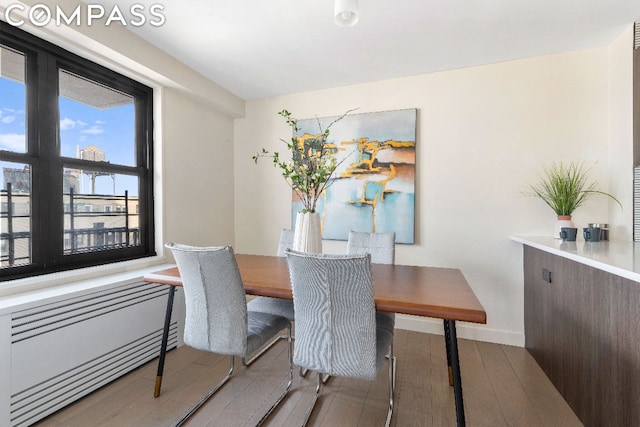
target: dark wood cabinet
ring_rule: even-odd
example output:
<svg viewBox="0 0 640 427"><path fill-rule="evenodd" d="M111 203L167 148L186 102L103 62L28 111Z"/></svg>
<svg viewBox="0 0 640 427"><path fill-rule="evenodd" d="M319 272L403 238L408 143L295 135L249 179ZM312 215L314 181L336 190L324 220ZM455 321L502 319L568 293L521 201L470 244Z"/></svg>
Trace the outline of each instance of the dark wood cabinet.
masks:
<svg viewBox="0 0 640 427"><path fill-rule="evenodd" d="M640 283L609 273L587 265L525 245L524 250L524 288L525 343L526 347L578 416L586 426L640 426ZM545 271L550 272L551 282L547 280Z"/></svg>

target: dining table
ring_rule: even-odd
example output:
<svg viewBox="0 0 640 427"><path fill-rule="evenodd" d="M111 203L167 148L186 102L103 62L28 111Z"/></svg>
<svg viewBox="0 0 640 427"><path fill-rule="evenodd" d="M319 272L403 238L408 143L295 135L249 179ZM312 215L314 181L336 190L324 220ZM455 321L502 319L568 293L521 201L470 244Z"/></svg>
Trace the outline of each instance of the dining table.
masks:
<svg viewBox="0 0 640 427"><path fill-rule="evenodd" d="M456 326L457 321L486 324L486 313L460 269L423 266L388 264L372 264L371 268L376 310L386 312L442 319L445 339L445 348L449 373L449 383L453 386L457 426L465 426L465 417ZM236 254L237 263L246 293L250 295L263 296L287 299L293 299L288 266L286 257L243 254ZM178 267L171 267L144 275L143 280L150 283L169 285L167 304L154 396L159 397L175 290L183 285Z"/></svg>

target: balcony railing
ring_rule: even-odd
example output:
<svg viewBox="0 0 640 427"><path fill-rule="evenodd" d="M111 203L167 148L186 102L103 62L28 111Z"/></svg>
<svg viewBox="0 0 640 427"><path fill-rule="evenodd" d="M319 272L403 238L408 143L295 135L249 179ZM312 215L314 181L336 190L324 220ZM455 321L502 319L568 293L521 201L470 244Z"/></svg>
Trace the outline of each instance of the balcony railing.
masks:
<svg viewBox="0 0 640 427"><path fill-rule="evenodd" d="M65 255L69 254L89 252L121 248L132 246L137 246L139 241L139 229L130 229L126 227L111 227L109 228L85 228L81 229L65 230L65 247L64 251Z"/></svg>
<svg viewBox="0 0 640 427"><path fill-rule="evenodd" d="M138 214L130 212L130 205L137 206L137 198L129 198L127 192L122 196L94 195L77 195L72 190L64 195L64 218L65 224L64 233L63 254L67 255L116 249L140 245L140 232L138 226ZM2 190L0 194L1 207L0 212L0 268L29 264L32 256L31 211L30 193L12 193L10 182L6 190Z"/></svg>

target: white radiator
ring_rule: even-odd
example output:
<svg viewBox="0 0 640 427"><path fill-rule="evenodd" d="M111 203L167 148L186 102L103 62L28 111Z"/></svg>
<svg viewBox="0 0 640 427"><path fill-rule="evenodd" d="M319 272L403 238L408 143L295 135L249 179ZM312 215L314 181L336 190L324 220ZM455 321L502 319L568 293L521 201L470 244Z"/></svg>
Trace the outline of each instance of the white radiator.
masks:
<svg viewBox="0 0 640 427"><path fill-rule="evenodd" d="M167 300L168 287L136 281L66 298L60 298L52 302L11 313L10 381L9 426L28 426L158 356L161 339ZM177 322L172 318L168 349L177 346Z"/></svg>

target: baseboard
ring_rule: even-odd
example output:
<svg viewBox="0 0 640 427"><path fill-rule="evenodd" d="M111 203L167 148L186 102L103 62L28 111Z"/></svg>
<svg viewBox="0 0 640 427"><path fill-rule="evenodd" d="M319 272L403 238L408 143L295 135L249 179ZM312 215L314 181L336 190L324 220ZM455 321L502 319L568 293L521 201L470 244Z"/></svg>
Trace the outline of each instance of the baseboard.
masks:
<svg viewBox="0 0 640 427"><path fill-rule="evenodd" d="M484 325L476 325L471 323L461 322L457 322L456 325L457 336L460 338L515 346L524 347L525 343L524 334L507 331L492 329ZM416 316L398 314L396 317L396 328L400 329L433 334L443 335L443 321L438 319L428 318Z"/></svg>

